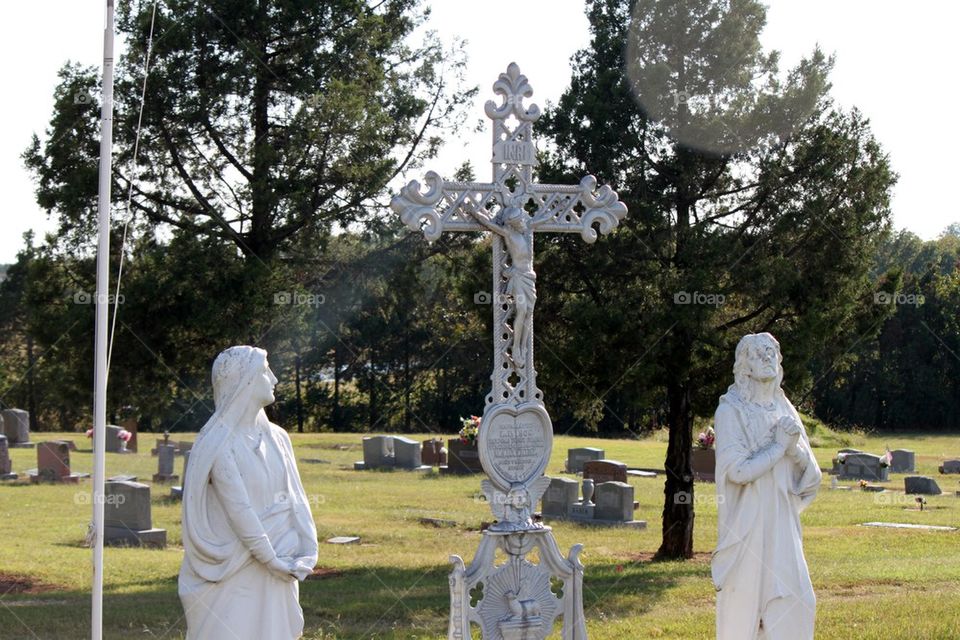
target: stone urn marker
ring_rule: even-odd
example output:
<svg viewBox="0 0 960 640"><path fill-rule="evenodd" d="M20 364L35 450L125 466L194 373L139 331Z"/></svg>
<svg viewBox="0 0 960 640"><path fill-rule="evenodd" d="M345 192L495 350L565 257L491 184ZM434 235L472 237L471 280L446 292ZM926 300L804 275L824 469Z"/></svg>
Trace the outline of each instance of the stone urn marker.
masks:
<svg viewBox="0 0 960 640"><path fill-rule="evenodd" d="M536 300L536 275L533 268L533 240L536 232L577 233L589 243L616 228L628 209L607 185L597 190L594 176L585 176L578 185L550 185L533 183L533 170L537 163L531 128L541 112L536 105L524 106L524 99L533 95L532 87L513 62L492 87L501 102L487 101L484 112L493 121L492 183L445 182L435 171L426 175L426 192L412 180L390 204L406 225L434 242L445 232L493 232L492 295L494 356L491 391L487 397L478 440L479 461L488 477L481 485L497 521L484 531L478 551L468 567L459 555L450 556L455 568L450 575L451 606L448 639L469 640L473 623L479 626L484 639L541 640L551 633L555 618L563 616L562 639L579 640L587 638L582 603L583 566L579 559L582 545L575 545L564 558L549 527L535 521L532 513L551 481L543 475L552 453L553 426L537 384L533 356L533 316ZM496 550L503 550L508 561L495 566ZM525 558L537 548L539 565Z"/></svg>

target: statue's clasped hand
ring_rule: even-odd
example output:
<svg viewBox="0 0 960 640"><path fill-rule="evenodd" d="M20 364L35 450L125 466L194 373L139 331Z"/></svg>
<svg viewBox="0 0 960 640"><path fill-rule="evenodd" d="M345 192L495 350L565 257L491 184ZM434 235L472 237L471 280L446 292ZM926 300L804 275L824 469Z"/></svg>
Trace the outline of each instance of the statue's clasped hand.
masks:
<svg viewBox="0 0 960 640"><path fill-rule="evenodd" d="M793 457L799 454L797 445L799 441L802 428L796 419L790 416L783 416L777 421L774 437L775 443L784 453Z"/></svg>

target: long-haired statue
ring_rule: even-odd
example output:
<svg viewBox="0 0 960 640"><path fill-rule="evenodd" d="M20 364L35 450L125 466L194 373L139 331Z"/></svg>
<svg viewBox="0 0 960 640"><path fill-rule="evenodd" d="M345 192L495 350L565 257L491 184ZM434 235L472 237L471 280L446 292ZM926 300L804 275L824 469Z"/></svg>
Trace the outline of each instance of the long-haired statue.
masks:
<svg viewBox="0 0 960 640"><path fill-rule="evenodd" d="M228 639L233 640L287 640L301 637L304 621L299 602L299 583L316 565L318 550L316 529L296 465L290 439L283 429L269 422L262 408L274 401L273 388L277 381L268 365L265 350L238 345L222 352L215 360L212 373L215 413L201 430L193 447L184 486L182 532L185 553L179 576L179 594L186 615L188 640Z"/></svg>
<svg viewBox="0 0 960 640"><path fill-rule="evenodd" d="M719 536L712 562L712 577L717 590L717 640L813 640L816 601L803 552L799 515L816 495L822 475L797 412L781 388L783 376L779 343L770 333L744 335L736 349L733 383L721 398L715 417L717 458L716 478Z"/></svg>

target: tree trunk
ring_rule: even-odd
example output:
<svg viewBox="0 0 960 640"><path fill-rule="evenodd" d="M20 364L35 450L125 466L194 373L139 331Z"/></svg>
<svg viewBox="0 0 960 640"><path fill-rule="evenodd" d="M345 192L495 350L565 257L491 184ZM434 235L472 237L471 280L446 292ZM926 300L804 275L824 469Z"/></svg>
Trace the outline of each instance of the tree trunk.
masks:
<svg viewBox="0 0 960 640"><path fill-rule="evenodd" d="M331 420L334 432L338 432L342 430L340 405L340 389L341 367L339 342L334 348L334 382L333 405L331 415Z"/></svg>
<svg viewBox="0 0 960 640"><path fill-rule="evenodd" d="M26 335L27 355L27 409L29 413L29 427L32 433L38 431L37 425L38 423L37 414L34 370L35 364L33 337L28 331Z"/></svg>
<svg viewBox="0 0 960 640"><path fill-rule="evenodd" d="M669 439L665 465L666 474L664 507L662 517L662 542L654 559L688 559L693 557L694 510L693 506L694 486L690 461L692 446L692 418L689 382L671 381L668 385L668 411Z"/></svg>
<svg viewBox="0 0 960 640"><path fill-rule="evenodd" d="M272 72L262 63L257 66L255 82L253 89L253 106L251 114L254 138L253 147L253 166L251 187L251 223L246 238L246 251L266 261L272 251L270 240L272 201L270 173L273 162L273 151L269 134L269 112ZM267 2L261 0L258 10L258 23L261 27L257 35L256 49L260 60L267 59Z"/></svg>
<svg viewBox="0 0 960 640"><path fill-rule="evenodd" d="M411 357L409 339L409 330L405 329L404 336L404 354L405 358L404 363L404 431L409 434L412 429L411 394L412 388L411 363Z"/></svg>
<svg viewBox="0 0 960 640"><path fill-rule="evenodd" d="M372 350L368 363L369 365L368 377L369 383L369 429L372 431L379 421L378 416L377 398L376 387L377 383L375 367L375 354Z"/></svg>
<svg viewBox="0 0 960 640"><path fill-rule="evenodd" d="M302 398L301 391L301 358L299 354L297 354L295 360L295 377L296 395L297 411L298 433L303 433L304 431L303 427L304 423Z"/></svg>

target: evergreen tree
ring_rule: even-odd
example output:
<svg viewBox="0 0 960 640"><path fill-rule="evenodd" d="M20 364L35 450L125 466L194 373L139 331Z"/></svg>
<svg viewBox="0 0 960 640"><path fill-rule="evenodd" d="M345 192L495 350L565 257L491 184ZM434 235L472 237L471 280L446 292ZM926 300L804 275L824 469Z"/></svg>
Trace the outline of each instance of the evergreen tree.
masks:
<svg viewBox="0 0 960 640"><path fill-rule="evenodd" d="M889 190L895 178L863 115L834 108L827 94L831 61L817 49L782 78L776 53L764 53L758 42L766 11L756 0L591 0L586 4L593 40L575 56L570 87L539 124L554 144L541 169L547 178L569 180L589 170L616 189L631 211L618 232L589 250L565 238L552 238L541 252L544 299L540 308L542 343L550 344L555 357L545 359L545 389L565 378L564 405L575 419L632 424L660 408L669 427L661 558L690 558L693 552L693 483L690 464L694 415L712 414L718 394L730 383L734 344L746 332L771 331L782 340L790 393L808 381L804 365L816 351L835 352L833 337L879 313L868 276L869 260L888 225Z"/></svg>

